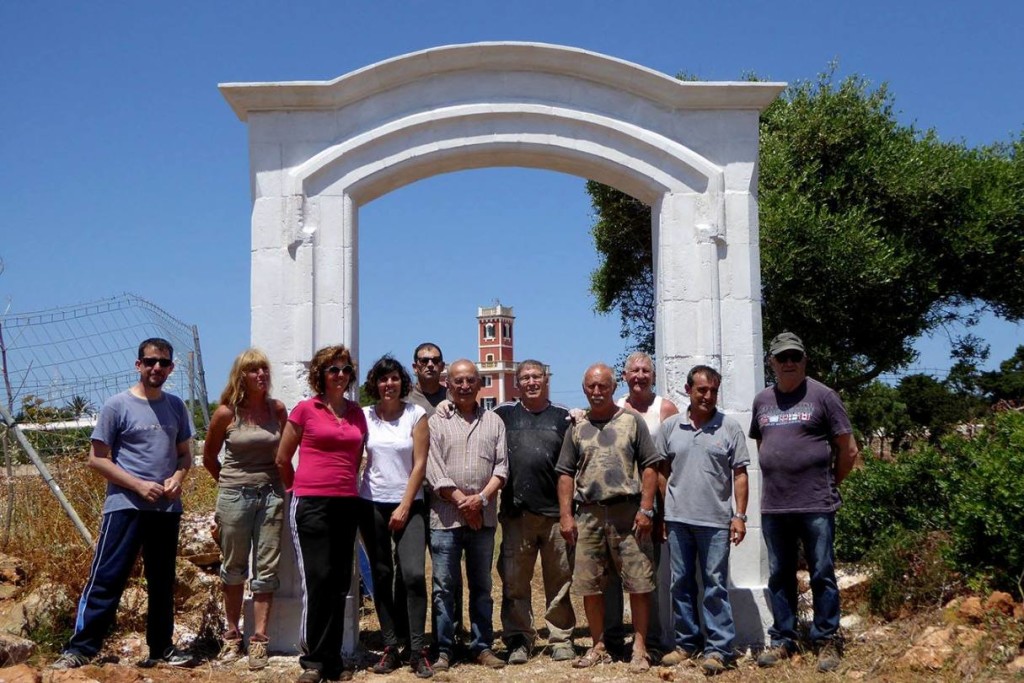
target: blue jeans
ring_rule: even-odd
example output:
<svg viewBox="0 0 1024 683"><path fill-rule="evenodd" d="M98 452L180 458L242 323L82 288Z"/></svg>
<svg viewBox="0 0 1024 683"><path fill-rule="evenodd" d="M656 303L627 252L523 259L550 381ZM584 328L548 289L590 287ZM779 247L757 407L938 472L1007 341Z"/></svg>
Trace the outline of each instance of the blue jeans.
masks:
<svg viewBox="0 0 1024 683"><path fill-rule="evenodd" d="M455 594L462 584L462 557L464 552L469 593L469 608L471 627L470 651L474 657L491 648L493 643L493 630L492 621L493 609L491 572L494 548L495 529L489 526L473 531L469 526L444 530L432 529L430 533L430 543L432 558L432 570L433 607L436 615L437 630L435 634L439 651L451 655L454 643L455 625Z"/></svg>
<svg viewBox="0 0 1024 683"><path fill-rule="evenodd" d="M727 585L728 565L730 552L729 529L715 528L667 521L668 541L671 560L671 590L676 646L690 653L719 654L727 663L735 657L733 649L735 629ZM706 641L702 636L698 615L697 574L699 566L703 584L702 615L707 634Z"/></svg>
<svg viewBox="0 0 1024 683"><path fill-rule="evenodd" d="M802 542L808 566L813 599L813 622L809 633L812 643L817 644L834 638L838 635L840 622L840 596L835 575L834 543L835 513L787 513L783 514L762 514L762 530L767 547L770 573L768 584L774 619L769 632L772 646L785 645L793 650L798 639L797 626L797 582L798 540Z"/></svg>

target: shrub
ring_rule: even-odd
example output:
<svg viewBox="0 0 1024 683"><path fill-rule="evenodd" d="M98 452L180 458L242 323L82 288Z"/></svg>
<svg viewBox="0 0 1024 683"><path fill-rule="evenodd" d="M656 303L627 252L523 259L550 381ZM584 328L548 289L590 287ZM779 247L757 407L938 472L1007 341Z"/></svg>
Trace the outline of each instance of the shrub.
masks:
<svg viewBox="0 0 1024 683"><path fill-rule="evenodd" d="M941 452L930 446L922 446L915 450L899 454L892 460L885 460L866 454L863 467L853 471L842 485L843 504L836 516L836 552L839 559L847 561L860 561L880 538L902 530L937 529L946 528L948 510L948 462Z"/></svg>
<svg viewBox="0 0 1024 683"><path fill-rule="evenodd" d="M950 547L950 539L947 533L937 532L897 530L883 539L871 550L866 559L873 572L868 592L871 611L888 619L894 619L906 611L921 607L933 607L940 606L955 593L960 584L959 578L948 558Z"/></svg>
<svg viewBox="0 0 1024 683"><path fill-rule="evenodd" d="M941 444L956 467L952 470L953 490L949 522L954 541L953 548L958 566L966 573L990 575L994 587L1014 591L1020 591L1018 582L1024 573L1024 413L1010 411L995 415L974 438L949 437Z"/></svg>

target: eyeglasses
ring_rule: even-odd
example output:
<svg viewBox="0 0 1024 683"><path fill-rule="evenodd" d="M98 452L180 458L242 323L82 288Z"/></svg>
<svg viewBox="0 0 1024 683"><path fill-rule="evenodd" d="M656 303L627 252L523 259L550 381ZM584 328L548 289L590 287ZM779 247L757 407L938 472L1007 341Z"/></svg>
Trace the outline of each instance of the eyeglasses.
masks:
<svg viewBox="0 0 1024 683"><path fill-rule="evenodd" d="M337 374L342 373L347 376L351 376L354 372L354 368L350 365L340 366L332 365L327 368L326 372L331 375L339 375Z"/></svg>
<svg viewBox="0 0 1024 683"><path fill-rule="evenodd" d="M143 357L145 358L140 359L143 365L148 368L152 368L157 365L161 368L167 369L173 365L173 360L166 358Z"/></svg>
<svg viewBox="0 0 1024 683"><path fill-rule="evenodd" d="M784 363L791 362L798 363L803 360L804 354L799 351L784 351L774 356L775 360L780 363Z"/></svg>
<svg viewBox="0 0 1024 683"><path fill-rule="evenodd" d="M441 356L431 356L429 357L420 357L416 359L417 363L425 366L430 364L439 365L443 362Z"/></svg>

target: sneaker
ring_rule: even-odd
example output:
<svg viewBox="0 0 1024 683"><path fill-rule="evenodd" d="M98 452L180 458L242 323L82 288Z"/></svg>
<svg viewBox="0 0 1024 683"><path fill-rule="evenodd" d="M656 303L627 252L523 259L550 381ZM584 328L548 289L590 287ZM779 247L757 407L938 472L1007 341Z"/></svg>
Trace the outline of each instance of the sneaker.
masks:
<svg viewBox="0 0 1024 683"><path fill-rule="evenodd" d="M839 667L841 659L841 653L839 645L834 639L830 639L821 643L818 653L817 668L818 672L830 672L835 670Z"/></svg>
<svg viewBox="0 0 1024 683"><path fill-rule="evenodd" d="M313 669L305 669L296 680L296 683L320 683L324 680L319 670Z"/></svg>
<svg viewBox="0 0 1024 683"><path fill-rule="evenodd" d="M788 659L791 655L790 649L784 644L768 648L761 652L757 659L757 665L764 668L774 666L784 659Z"/></svg>
<svg viewBox="0 0 1024 683"><path fill-rule="evenodd" d="M411 667L415 675L419 678L428 678L432 677L434 672L429 662L428 655L428 651L425 649L419 652L413 652L411 656Z"/></svg>
<svg viewBox="0 0 1024 683"><path fill-rule="evenodd" d="M172 645L167 648L161 656L157 657L152 656L138 663L139 668L150 668L160 665L182 668L190 667L194 665L195 661L192 655L186 651L180 650Z"/></svg>
<svg viewBox="0 0 1024 683"><path fill-rule="evenodd" d="M65 651L60 655L58 659L49 666L49 669L61 671L79 668L88 664L92 659L84 655L69 651Z"/></svg>
<svg viewBox="0 0 1024 683"><path fill-rule="evenodd" d="M448 671L450 668L450 654L446 652L440 652L433 666L434 671Z"/></svg>
<svg viewBox="0 0 1024 683"><path fill-rule="evenodd" d="M235 631L225 635L222 639L222 645L217 658L220 663L231 663L241 658L244 654L244 643L242 637Z"/></svg>
<svg viewBox="0 0 1024 683"><path fill-rule="evenodd" d="M477 655L476 660L477 664L493 669L500 669L505 667L506 663L495 655L490 649L485 649Z"/></svg>
<svg viewBox="0 0 1024 683"><path fill-rule="evenodd" d="M573 659L576 655L575 649L571 643L561 643L553 647L551 658L554 661L568 661Z"/></svg>
<svg viewBox="0 0 1024 683"><path fill-rule="evenodd" d="M256 640L255 637L250 639L248 657L248 669L254 671L264 669L268 664L268 652L269 640Z"/></svg>
<svg viewBox="0 0 1024 683"><path fill-rule="evenodd" d="M399 653L397 647L393 646L386 646L379 660L371 669L374 674L389 674L401 667L401 661L399 657Z"/></svg>
<svg viewBox="0 0 1024 683"><path fill-rule="evenodd" d="M677 647L672 651L666 654L661 658L660 662L662 666L676 666L692 658L693 654L682 648Z"/></svg>
<svg viewBox="0 0 1024 683"><path fill-rule="evenodd" d="M527 663L529 659L529 651L526 645L520 645L512 650L508 658L508 664L513 665L522 665Z"/></svg>
<svg viewBox="0 0 1024 683"><path fill-rule="evenodd" d="M717 654L710 654L705 657L701 663L701 667L705 674L710 676L724 672L727 667L722 657Z"/></svg>

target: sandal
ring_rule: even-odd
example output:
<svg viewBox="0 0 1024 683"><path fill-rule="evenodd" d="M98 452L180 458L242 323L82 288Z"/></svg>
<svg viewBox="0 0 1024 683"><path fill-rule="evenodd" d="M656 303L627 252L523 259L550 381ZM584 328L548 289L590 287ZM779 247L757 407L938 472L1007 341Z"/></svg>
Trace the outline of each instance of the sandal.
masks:
<svg viewBox="0 0 1024 683"><path fill-rule="evenodd" d="M642 673L649 671L651 667L647 655L639 655L641 656L634 655L628 666L628 672L633 674Z"/></svg>
<svg viewBox="0 0 1024 683"><path fill-rule="evenodd" d="M572 663L573 668L589 668L601 664L607 664L612 662L612 656L605 650L599 650L595 646L585 651L587 652Z"/></svg>

